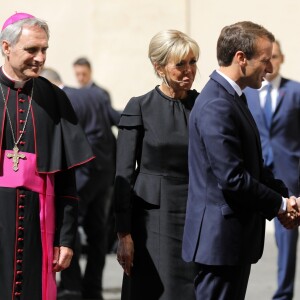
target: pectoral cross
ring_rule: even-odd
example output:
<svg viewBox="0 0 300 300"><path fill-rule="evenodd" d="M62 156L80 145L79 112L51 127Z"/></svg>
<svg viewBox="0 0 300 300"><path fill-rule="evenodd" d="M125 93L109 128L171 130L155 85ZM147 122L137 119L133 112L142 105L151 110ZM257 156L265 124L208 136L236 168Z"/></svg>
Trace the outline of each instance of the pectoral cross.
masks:
<svg viewBox="0 0 300 300"><path fill-rule="evenodd" d="M19 167L18 169L19 160L20 158L23 159L26 157L24 154L19 154L19 149L16 144L13 149L13 153L8 153L7 156L8 158L12 158L13 165L13 169L15 172L18 171Z"/></svg>

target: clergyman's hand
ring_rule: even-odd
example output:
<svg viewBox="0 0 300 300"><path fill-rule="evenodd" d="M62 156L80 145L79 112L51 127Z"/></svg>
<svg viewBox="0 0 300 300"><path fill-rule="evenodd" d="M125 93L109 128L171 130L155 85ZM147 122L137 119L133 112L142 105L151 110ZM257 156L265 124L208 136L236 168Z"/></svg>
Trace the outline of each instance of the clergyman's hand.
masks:
<svg viewBox="0 0 300 300"><path fill-rule="evenodd" d="M298 226L299 226L300 216L300 198L299 200L299 204L298 206L297 199L295 196L291 196L291 197L287 199L286 212L278 214L278 218L282 225L287 229L292 229Z"/></svg>

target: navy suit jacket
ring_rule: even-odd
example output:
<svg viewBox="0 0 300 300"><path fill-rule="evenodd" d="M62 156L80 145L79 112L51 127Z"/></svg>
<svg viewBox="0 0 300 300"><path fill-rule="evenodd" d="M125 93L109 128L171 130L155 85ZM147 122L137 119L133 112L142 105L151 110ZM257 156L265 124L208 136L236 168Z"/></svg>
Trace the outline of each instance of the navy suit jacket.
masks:
<svg viewBox="0 0 300 300"><path fill-rule="evenodd" d="M260 139L258 130L249 110L229 83L215 71L198 97L190 116L189 127L189 185L187 209L183 240L183 259L209 265L234 265L257 262L263 251L265 228L265 218L270 220L276 216L279 210L282 200L281 194L287 195L287 189L281 181L277 181L267 169L263 167L263 163ZM273 187L276 191L269 187Z"/></svg>
<svg viewBox="0 0 300 300"><path fill-rule="evenodd" d="M268 130L265 122L263 110L261 108L258 90L247 88L244 91L247 98L249 108L254 118L259 129L264 157L267 152L268 147L271 146L273 150L274 161L273 166L273 171L277 178L282 179L288 188L291 195L300 196L299 185L299 169L300 147L300 83L284 78L282 78L280 83L279 94L277 101L276 108L273 114L270 130Z"/></svg>
<svg viewBox="0 0 300 300"><path fill-rule="evenodd" d="M109 122L111 126L118 126L121 116L121 112L118 111L113 108L111 102L110 96L108 92L104 89L93 82L89 89L93 92L95 96L98 96L101 101L104 105L105 111L104 110L105 117L107 122Z"/></svg>
<svg viewBox="0 0 300 300"><path fill-rule="evenodd" d="M63 89L69 98L71 103L78 118L79 122L82 127L91 146L96 159L89 163L79 168L76 173L77 187L79 191L89 180L89 179L97 173L97 175L102 174L99 184L103 186L111 186L114 180L115 172L116 139L111 130L111 124L106 117L106 107L102 100L89 89L78 89L65 86Z"/></svg>

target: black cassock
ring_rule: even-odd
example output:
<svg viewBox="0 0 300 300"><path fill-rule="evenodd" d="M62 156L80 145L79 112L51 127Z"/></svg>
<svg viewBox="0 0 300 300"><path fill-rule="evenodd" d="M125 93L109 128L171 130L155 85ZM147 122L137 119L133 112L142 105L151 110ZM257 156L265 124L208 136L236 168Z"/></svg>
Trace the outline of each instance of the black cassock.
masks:
<svg viewBox="0 0 300 300"><path fill-rule="evenodd" d="M24 300L56 300L55 275L52 271L52 253L53 246L62 246L73 247L77 224L77 209L78 203L74 173L74 167L82 164L92 159L93 155L83 132L67 97L61 90L42 77L28 80L23 87L18 87L16 83L6 77L1 68L0 73L0 80L2 91L0 89L0 139L1 145L0 170L0 300L7 300L17 299ZM14 142L21 136L17 146L25 158L20 158L18 163L19 171L12 171L14 158L7 158L8 153L13 153ZM41 193L30 187L36 185L44 191L46 185L53 187L52 196L46 192ZM26 123L27 113L32 93L31 106ZM26 166L32 165L31 172Z"/></svg>

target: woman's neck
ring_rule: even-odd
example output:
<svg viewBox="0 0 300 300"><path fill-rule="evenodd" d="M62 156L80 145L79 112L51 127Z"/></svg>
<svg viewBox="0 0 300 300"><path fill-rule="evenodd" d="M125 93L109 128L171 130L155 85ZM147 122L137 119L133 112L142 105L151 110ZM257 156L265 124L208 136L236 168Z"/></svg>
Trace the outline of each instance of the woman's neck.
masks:
<svg viewBox="0 0 300 300"><path fill-rule="evenodd" d="M181 100L186 98L187 96L187 91L183 90L181 90L177 92L168 85L163 82L159 87L162 92L167 96L174 99L178 99Z"/></svg>

